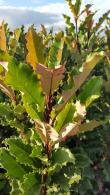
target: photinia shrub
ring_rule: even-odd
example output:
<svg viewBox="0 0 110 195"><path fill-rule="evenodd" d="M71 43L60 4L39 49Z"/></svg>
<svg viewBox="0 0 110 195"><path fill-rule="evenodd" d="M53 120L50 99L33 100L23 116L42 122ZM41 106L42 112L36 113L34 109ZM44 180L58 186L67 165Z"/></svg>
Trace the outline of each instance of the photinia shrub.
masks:
<svg viewBox="0 0 110 195"><path fill-rule="evenodd" d="M71 186L80 181L81 177L81 173L77 169L75 155L67 148L63 144L68 138L87 131L91 131L95 128L106 123L109 119L109 117L103 120L99 120L95 119L87 121L86 118L87 110L94 100L100 97L101 90L104 83L101 76L89 76L97 64L104 59L108 55L103 51L88 51L82 61L76 72L68 72L68 76L66 81L67 71L67 61L63 57L65 48L69 48L66 35L61 32L53 35L52 40L47 34L43 25L42 24L43 34L37 33L33 26L31 26L25 36L25 40L22 46L20 45L19 41L21 30L19 29L15 30L12 38L7 41L6 28L3 22L0 28L0 88L9 98L6 103L0 102L0 115L2 124L10 126L16 129L18 136L13 136L4 140L0 149L0 165L6 172L5 176L9 179L12 190L10 194L43 194L41 195L50 194L66 193L70 192ZM76 43L79 54L80 52L80 42L78 34L78 20L80 12L80 7L81 1L76 1L76 5L72 6L71 1L68 1L74 15L76 24ZM19 60L15 54L20 51L23 56L24 57ZM47 46L50 41L50 47ZM21 47L21 52L19 47Z"/></svg>

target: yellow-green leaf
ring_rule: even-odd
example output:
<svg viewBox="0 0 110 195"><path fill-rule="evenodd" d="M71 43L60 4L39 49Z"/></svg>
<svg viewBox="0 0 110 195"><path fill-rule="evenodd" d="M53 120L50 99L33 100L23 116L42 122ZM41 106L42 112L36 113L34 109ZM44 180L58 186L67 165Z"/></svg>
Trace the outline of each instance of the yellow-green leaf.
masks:
<svg viewBox="0 0 110 195"><path fill-rule="evenodd" d="M29 27L28 33L26 35L26 39L27 43L26 46L28 51L27 58L26 56L27 63L28 63L34 68L32 69L36 69L38 63L40 63L44 64L45 62L44 52L44 48L42 39L39 34L35 31L33 27L31 27L30 29Z"/></svg>
<svg viewBox="0 0 110 195"><path fill-rule="evenodd" d="M4 22L2 22L2 25L0 27L0 49L4 51L8 50L7 49L6 42L6 37L4 25Z"/></svg>

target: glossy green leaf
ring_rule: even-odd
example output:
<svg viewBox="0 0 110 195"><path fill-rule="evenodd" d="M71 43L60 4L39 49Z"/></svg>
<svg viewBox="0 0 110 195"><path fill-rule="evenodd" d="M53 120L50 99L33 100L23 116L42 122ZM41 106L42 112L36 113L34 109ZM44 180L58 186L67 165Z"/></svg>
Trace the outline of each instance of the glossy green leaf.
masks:
<svg viewBox="0 0 110 195"><path fill-rule="evenodd" d="M38 146L34 147L30 156L33 157L39 157L37 158L43 157L42 150L42 148L43 150L42 145L36 145Z"/></svg>
<svg viewBox="0 0 110 195"><path fill-rule="evenodd" d="M35 195L40 194L40 192L41 184L39 183L41 183L40 178L38 174L31 173L26 175L25 175L23 183L21 183L21 190L23 195L31 195L29 194Z"/></svg>
<svg viewBox="0 0 110 195"><path fill-rule="evenodd" d="M13 127L17 129L18 129L19 132L23 132L24 130L24 124L20 123L18 119L16 117L15 113L14 113L12 108L7 104L3 103L0 103L0 116L5 122L6 120L6 124L4 125L10 125L13 129Z"/></svg>
<svg viewBox="0 0 110 195"><path fill-rule="evenodd" d="M26 172L22 166L16 161L14 157L9 154L9 151L3 148L1 148L0 151L0 163L3 168L6 169L8 176L13 179L22 179L23 177L26 173Z"/></svg>
<svg viewBox="0 0 110 195"><path fill-rule="evenodd" d="M104 53L102 52L96 52L88 56L86 60L83 64L82 66L83 70L79 75L75 76L74 75L75 90L76 91L80 88L85 81L89 75L90 73L96 65L97 64L103 59L104 55Z"/></svg>
<svg viewBox="0 0 110 195"><path fill-rule="evenodd" d="M28 106L30 106L30 111L31 110L31 108L35 108L37 114L38 107L39 105L39 110L43 110L44 108L44 99L41 91L40 84L36 76L31 69L27 65L22 63L18 64L15 60L11 61L10 60L8 67L8 72L6 76L6 82L7 84L12 86L15 89L20 91L24 97L23 100L26 100L24 101L28 102ZM31 112L28 113L31 115L32 115ZM27 109L27 113L29 110L29 109Z"/></svg>
<svg viewBox="0 0 110 195"><path fill-rule="evenodd" d="M52 160L54 164L58 164L62 166L63 165L65 165L69 162L73 163L74 165L75 161L75 157L74 156L69 149L64 148L61 148L57 149L57 150L53 152L52 159Z"/></svg>
<svg viewBox="0 0 110 195"><path fill-rule="evenodd" d="M9 146L9 150L12 155L16 158L17 162L19 162L19 163L34 167L34 163L31 157L28 156L31 154L31 146L23 143L21 139L17 138L9 138L11 139L6 139L5 144Z"/></svg>
<svg viewBox="0 0 110 195"><path fill-rule="evenodd" d="M24 106L26 110L29 115L33 120L37 119L41 120L42 119L43 121L44 118L43 113L39 112L38 109L38 107L34 104L36 103L31 103L31 104L27 101L27 97L24 95L22 95L22 98Z"/></svg>
<svg viewBox="0 0 110 195"><path fill-rule="evenodd" d="M47 155L44 154L43 147L42 145L38 145L38 144L35 146L33 146L33 149L31 154L30 157L36 158L40 160L44 163L47 163L48 161Z"/></svg>
<svg viewBox="0 0 110 195"><path fill-rule="evenodd" d="M55 125L55 129L59 132L64 125L70 122L73 122L74 112L75 114L75 105L71 103L67 103L63 110L58 114L56 120Z"/></svg>
<svg viewBox="0 0 110 195"><path fill-rule="evenodd" d="M80 88L86 80L91 72L93 70L97 63L99 63L104 57L104 52L96 52L88 56L85 62L83 63L82 68L83 68L82 72L78 75L76 75L73 77L74 81L74 85L70 90L64 91L62 95L65 102L61 105L60 104L60 109L67 103L69 99L71 99L72 96L74 96L78 89L79 90Z"/></svg>
<svg viewBox="0 0 110 195"><path fill-rule="evenodd" d="M82 104L84 104L87 108L95 99L99 98L101 89L103 82L102 77L94 77L87 82L82 90L83 91L79 94L78 98Z"/></svg>

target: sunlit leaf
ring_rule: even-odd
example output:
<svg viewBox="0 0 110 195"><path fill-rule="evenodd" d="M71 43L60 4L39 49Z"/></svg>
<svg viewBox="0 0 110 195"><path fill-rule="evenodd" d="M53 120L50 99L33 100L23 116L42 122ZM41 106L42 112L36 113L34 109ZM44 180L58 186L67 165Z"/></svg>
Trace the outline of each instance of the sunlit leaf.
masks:
<svg viewBox="0 0 110 195"><path fill-rule="evenodd" d="M42 39L39 34L35 31L33 27L31 27L30 29L29 27L28 33L26 35L26 39L27 43L26 45L28 52L27 57L27 61L35 70L36 68L38 63L40 63L44 64L45 62L44 51L44 47L42 41Z"/></svg>
<svg viewBox="0 0 110 195"><path fill-rule="evenodd" d="M52 69L48 68L41 64L38 64L37 67L37 71L41 76L41 81L44 94L45 92L48 95L52 94L58 87L60 82L61 82L64 77L64 75L63 75L65 71L65 66L63 66L63 65L58 68L54 69Z"/></svg>
<svg viewBox="0 0 110 195"><path fill-rule="evenodd" d="M77 18L77 12L75 8L75 4L72 3L72 0L66 0L68 3L70 9L74 17Z"/></svg>
<svg viewBox="0 0 110 195"><path fill-rule="evenodd" d="M77 123L68 123L68 125L67 123L61 131L59 137L59 142L60 142L64 141L71 136L72 136L76 135L79 130L79 124Z"/></svg>
<svg viewBox="0 0 110 195"><path fill-rule="evenodd" d="M18 64L15 60L11 60L8 66L8 71L7 73L5 82L9 85L10 85L15 89L20 91L24 97L26 102L27 101L28 102L28 106L33 107L35 107L35 110L37 110L37 105L39 106L39 110L38 111L41 109L42 111L44 108L44 103L43 96L41 90L40 84L36 76L30 68L30 67L25 64L22 63ZM29 111L29 109L26 110ZM30 112L29 113L31 116ZM26 107L27 109L27 106Z"/></svg>
<svg viewBox="0 0 110 195"><path fill-rule="evenodd" d="M6 36L5 31L4 22L2 22L2 25L0 27L0 48L2 51L6 51L7 50L6 41Z"/></svg>
<svg viewBox="0 0 110 195"><path fill-rule="evenodd" d="M100 62L101 58L102 60L104 56L104 53L102 52L97 52L95 53L94 53L88 57L87 56L86 62L83 63L82 68L83 66L83 70L80 74L73 77L74 83L74 85L72 89L65 91L64 91L62 95L65 102L67 102L74 94L75 96L75 92L80 89L80 88L82 85L86 80L93 69L96 65L96 64ZM62 105L61 108L63 105L62 103Z"/></svg>
<svg viewBox="0 0 110 195"><path fill-rule="evenodd" d="M44 144L48 144L46 143L50 144L50 147L57 142L58 138L58 133L57 132L53 127L46 123L42 123L41 121L37 120L35 121L36 127L36 131L39 135L41 138L42 142L44 142Z"/></svg>
<svg viewBox="0 0 110 195"><path fill-rule="evenodd" d="M75 105L71 103L67 103L63 110L58 114L56 120L55 125L55 129L59 132L64 125L70 122L73 122L74 112L75 114Z"/></svg>

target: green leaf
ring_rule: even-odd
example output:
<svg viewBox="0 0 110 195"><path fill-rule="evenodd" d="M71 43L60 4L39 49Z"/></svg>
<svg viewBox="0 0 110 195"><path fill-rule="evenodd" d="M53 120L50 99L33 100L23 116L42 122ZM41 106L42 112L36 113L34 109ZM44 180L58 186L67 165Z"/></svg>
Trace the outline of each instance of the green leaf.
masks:
<svg viewBox="0 0 110 195"><path fill-rule="evenodd" d="M42 150L43 149L42 145L36 145L38 146L34 147L30 156L33 157L39 157L37 158L43 157Z"/></svg>
<svg viewBox="0 0 110 195"><path fill-rule="evenodd" d="M9 154L9 151L3 148L1 148L0 151L0 163L3 168L7 170L7 173L10 178L15 179L22 179L23 177L26 173L26 172L21 166L18 162L16 162L15 158Z"/></svg>
<svg viewBox="0 0 110 195"><path fill-rule="evenodd" d="M93 192L94 190L94 186L92 184L91 180L90 180L86 178L87 179L84 178L81 183L81 185L79 185L79 191L80 191L82 195L83 195L87 194L85 193L89 191Z"/></svg>
<svg viewBox="0 0 110 195"><path fill-rule="evenodd" d="M32 144L37 145L37 144L41 144L41 140L37 132L35 132L35 129L31 129L31 132L30 139L32 143Z"/></svg>
<svg viewBox="0 0 110 195"><path fill-rule="evenodd" d="M54 183L55 185L56 183L57 191L59 191L55 194L62 194L70 195L70 193L68 194L69 190L70 192L69 180L66 176L65 178L65 175L64 170L61 169L59 172L55 172L55 173L52 178L52 179ZM62 192L64 193L59 193Z"/></svg>
<svg viewBox="0 0 110 195"><path fill-rule="evenodd" d="M1 62L4 62L5 66L9 64L7 62L13 58L8 54L8 53L1 50L0 51L0 63L2 66ZM7 68L3 66L6 70ZM7 63L7 64L6 65L6 63Z"/></svg>
<svg viewBox="0 0 110 195"><path fill-rule="evenodd" d="M38 174L31 173L29 174L28 174L24 176L24 180L22 184L21 185L21 190L23 194L24 195L31 195L29 194L35 195L40 194L40 190L41 186L40 178Z"/></svg>
<svg viewBox="0 0 110 195"><path fill-rule="evenodd" d="M74 174L69 180L69 184L70 186L75 183L79 183L80 179L81 181L81 176L77 174Z"/></svg>
<svg viewBox="0 0 110 195"><path fill-rule="evenodd" d="M109 161L105 160L101 162L101 166L103 171L104 179L104 181L109 182L110 180L110 174L109 169L110 171L110 166Z"/></svg>
<svg viewBox="0 0 110 195"><path fill-rule="evenodd" d="M47 31L46 27L42 24L41 25L41 31L44 36L47 37L48 34Z"/></svg>
<svg viewBox="0 0 110 195"><path fill-rule="evenodd" d="M83 64L82 66L83 70L79 75L76 75L73 77L74 81L74 85L70 90L64 91L62 95L65 102L63 103L61 103L63 104L59 106L60 108L61 109L69 100L70 99L74 96L77 91L78 90L79 90L82 85L86 80L93 69L96 65L98 63L102 60L100 59L103 59L104 55L104 52L96 52L88 56L86 60Z"/></svg>
<svg viewBox="0 0 110 195"><path fill-rule="evenodd" d="M16 116L19 116L25 113L25 109L23 105L19 104L14 107L14 112Z"/></svg>
<svg viewBox="0 0 110 195"><path fill-rule="evenodd" d="M70 103L67 103L63 110L58 114L55 124L55 129L59 132L64 125L70 122L73 122L74 112L75 114L75 108L74 104Z"/></svg>
<svg viewBox="0 0 110 195"><path fill-rule="evenodd" d="M34 167L34 163L31 157L28 156L31 154L31 150L32 150L30 145L24 144L21 139L17 138L9 138L11 139L6 139L5 144L9 146L9 150L12 155L16 158L17 162L19 162L19 163Z"/></svg>
<svg viewBox="0 0 110 195"><path fill-rule="evenodd" d="M92 120L87 123L84 123L79 126L79 133L82 133L87 131L91 131L95 129L95 128L105 124L109 121L109 118L102 121L100 119L99 121L95 120Z"/></svg>
<svg viewBox="0 0 110 195"><path fill-rule="evenodd" d="M13 90L8 86L0 79L0 88L6 95L10 97L12 101L15 101L15 95Z"/></svg>
<svg viewBox="0 0 110 195"><path fill-rule="evenodd" d="M82 85L85 81L89 75L90 73L96 65L97 64L99 63L102 58L103 60L104 54L103 52L96 52L88 56L86 60L83 64L82 66L83 70L82 73L78 74L80 75L74 76L74 81L75 87L74 91L76 92Z"/></svg>
<svg viewBox="0 0 110 195"><path fill-rule="evenodd" d="M47 62L46 62L49 68L54 68L60 65L60 64L62 57L63 48L64 42L64 38L59 39L59 38L58 36L57 38L58 34L55 39L54 40L53 45L52 45L49 53L49 57L47 58Z"/></svg>
<svg viewBox="0 0 110 195"><path fill-rule="evenodd" d="M27 35L26 33L26 38L27 44L26 44L28 52L27 57L27 61L35 70L36 68L38 63L40 63L44 64L45 62L44 51L44 47L42 41L42 39L38 33L37 34L33 27L32 27L30 28L29 29Z"/></svg>
<svg viewBox="0 0 110 195"><path fill-rule="evenodd" d="M37 106L33 103L30 104L27 100L27 97L24 95L22 95L22 98L24 106L27 112L33 120L37 119L41 120L42 119L43 121L44 117L43 114L44 113L38 112L38 110Z"/></svg>
<svg viewBox="0 0 110 195"><path fill-rule="evenodd" d="M13 53L13 55L16 51L18 44L21 32L21 28L18 28L14 30L14 36L11 40L10 38L10 43L9 43L11 50L12 48Z"/></svg>
<svg viewBox="0 0 110 195"><path fill-rule="evenodd" d="M1 181L0 182L0 191L2 191L5 187L5 182Z"/></svg>
<svg viewBox="0 0 110 195"><path fill-rule="evenodd" d="M58 148L57 150L53 152L52 159L52 160L54 164L58 164L62 166L63 165L65 165L69 162L74 164L75 162L75 157L74 156L69 149L63 148Z"/></svg>
<svg viewBox="0 0 110 195"><path fill-rule="evenodd" d="M80 11L82 0L76 0L75 4L72 3L72 0L65 0L68 2L70 9L72 13L76 20L78 18Z"/></svg>
<svg viewBox="0 0 110 195"><path fill-rule="evenodd" d="M87 108L95 99L99 98L101 89L103 82L102 77L94 77L86 83L82 91L79 95L78 98L82 104L84 104Z"/></svg>
<svg viewBox="0 0 110 195"><path fill-rule="evenodd" d="M75 6L76 5L72 4L72 0L65 0L68 2L69 6L70 9L74 17L77 18L77 14L76 11Z"/></svg>
<svg viewBox="0 0 110 195"><path fill-rule="evenodd" d="M20 193L19 185L17 179L16 181L15 179L10 182L11 189L12 187L10 194L11 195L19 195Z"/></svg>
<svg viewBox="0 0 110 195"><path fill-rule="evenodd" d="M77 151L77 154L75 154L76 163L79 168L83 168L83 170L86 166L86 168L90 166L92 163L91 159L89 157L85 152L79 153Z"/></svg>
<svg viewBox="0 0 110 195"><path fill-rule="evenodd" d="M73 35L74 33L75 27L73 23L71 23L71 18L68 16L64 14L63 15L63 16L65 20L65 21L69 28L69 33L70 31ZM66 37L66 39L67 39L67 38Z"/></svg>
<svg viewBox="0 0 110 195"><path fill-rule="evenodd" d="M8 72L6 76L6 83L13 86L16 90L20 90L22 92L26 95L28 101L31 102L35 102L42 107L43 105L43 97L41 93L40 86L39 82L36 76L33 72L27 65L22 63L18 64L17 63L14 59L13 61L10 61L8 65Z"/></svg>
<svg viewBox="0 0 110 195"><path fill-rule="evenodd" d="M48 159L46 155L44 155L43 148L43 146L42 145L38 145L37 143L36 148L34 145L33 148L32 152L30 156L36 158L40 159L40 160L44 162L42 163L46 162L47 164L48 160Z"/></svg>
<svg viewBox="0 0 110 195"><path fill-rule="evenodd" d="M14 120L14 116L13 111L8 104L2 103L0 103L0 116L6 119L7 120Z"/></svg>
<svg viewBox="0 0 110 195"><path fill-rule="evenodd" d="M22 99L28 102L28 107L30 106L30 110L28 108L27 110L28 113L28 110L30 115L32 115L32 113L30 111L33 107L34 107L37 112L38 109L36 108L39 108L39 110L43 110L44 108L44 98L41 91L40 84L37 78L37 77L30 68L26 64L20 63L19 65L14 59L10 61L8 65L8 72L6 76L6 80L5 80L7 84L12 86L15 89L20 91L25 97ZM38 113L37 113L38 115L40 114ZM24 105L26 105L25 103ZM27 108L27 105L26 107Z"/></svg>
<svg viewBox="0 0 110 195"><path fill-rule="evenodd" d="M21 137L23 135L25 130L24 129L25 127L23 123L22 124L19 120L13 119L15 120L7 121L8 122L8 126L9 124L13 129L13 127L17 129L18 129L19 133L21 133Z"/></svg>
<svg viewBox="0 0 110 195"><path fill-rule="evenodd" d="M106 92L110 92L110 80L106 81L104 81L104 87Z"/></svg>
<svg viewBox="0 0 110 195"><path fill-rule="evenodd" d="M24 129L24 124L19 122L20 121L16 119L16 117L15 112L14 114L12 107L11 109L11 105L10 107L9 105L4 103L0 103L0 115L1 119L5 120L7 124L5 125L10 125L10 126L15 128L19 130L21 132L22 131L23 133Z"/></svg>
<svg viewBox="0 0 110 195"><path fill-rule="evenodd" d="M76 0L75 7L75 11L76 9L77 17L79 15L81 6L82 0Z"/></svg>
<svg viewBox="0 0 110 195"><path fill-rule="evenodd" d="M107 18L109 16L110 12L110 10L107 11L107 12L102 15L102 17L100 17L98 21L94 27L93 30L93 32L97 32L101 26Z"/></svg>

